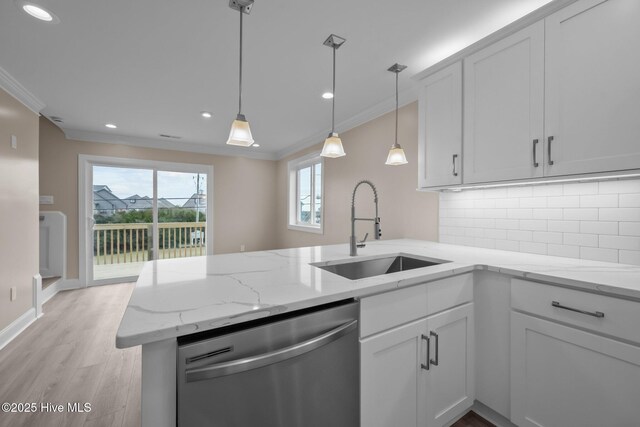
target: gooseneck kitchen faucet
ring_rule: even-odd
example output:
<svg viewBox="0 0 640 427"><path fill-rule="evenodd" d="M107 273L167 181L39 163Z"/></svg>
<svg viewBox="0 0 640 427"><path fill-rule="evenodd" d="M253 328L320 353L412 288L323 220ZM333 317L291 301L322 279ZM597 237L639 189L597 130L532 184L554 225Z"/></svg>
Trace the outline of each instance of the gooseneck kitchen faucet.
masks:
<svg viewBox="0 0 640 427"><path fill-rule="evenodd" d="M369 233L366 233L362 241L357 241L355 234L355 221L374 221L374 239L379 240L381 236L380 221L378 214L378 197L376 188L374 184L367 180L362 180L356 184L352 194L351 217L351 225L350 248L350 256L357 256L357 248L361 248L365 247L365 243ZM357 218L355 214L355 199L356 193L360 185L367 184L372 188L374 194L375 212L375 218Z"/></svg>

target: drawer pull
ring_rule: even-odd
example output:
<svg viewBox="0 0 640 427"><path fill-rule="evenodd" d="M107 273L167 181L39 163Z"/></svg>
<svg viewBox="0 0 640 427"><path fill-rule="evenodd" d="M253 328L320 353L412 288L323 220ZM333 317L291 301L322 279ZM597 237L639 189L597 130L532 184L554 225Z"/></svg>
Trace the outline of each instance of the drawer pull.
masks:
<svg viewBox="0 0 640 427"><path fill-rule="evenodd" d="M427 335L421 334L421 339L425 341L426 341L427 354L426 355L426 364L422 363L421 365L421 369L428 371L430 370L430 339Z"/></svg>
<svg viewBox="0 0 640 427"><path fill-rule="evenodd" d="M599 311L593 312L586 311L561 305L558 301L552 301L552 306L558 308L567 310L599 318L603 318L605 316L604 313Z"/></svg>

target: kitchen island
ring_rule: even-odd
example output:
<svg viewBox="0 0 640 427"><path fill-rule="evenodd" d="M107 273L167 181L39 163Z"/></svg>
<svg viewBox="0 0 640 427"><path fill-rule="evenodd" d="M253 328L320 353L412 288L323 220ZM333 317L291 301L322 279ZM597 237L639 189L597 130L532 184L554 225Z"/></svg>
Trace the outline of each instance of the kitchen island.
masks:
<svg viewBox="0 0 640 427"><path fill-rule="evenodd" d="M573 259L458 246L404 239L369 243L359 252L358 261L386 255L404 254L449 261L438 265L355 280L350 280L311 265L339 263L350 259L347 244L220 255L148 262L142 271L117 333L116 345L120 348L142 345L142 426L174 425L176 417L176 354L178 337L346 299L365 297L479 270L486 270L506 275L640 301L640 267Z"/></svg>

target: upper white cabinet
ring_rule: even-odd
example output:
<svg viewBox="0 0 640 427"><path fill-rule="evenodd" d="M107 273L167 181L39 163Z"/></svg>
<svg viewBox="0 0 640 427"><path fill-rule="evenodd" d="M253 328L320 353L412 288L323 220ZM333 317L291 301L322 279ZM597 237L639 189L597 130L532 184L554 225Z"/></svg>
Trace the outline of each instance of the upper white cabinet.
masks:
<svg viewBox="0 0 640 427"><path fill-rule="evenodd" d="M419 101L419 186L423 188L608 172L640 170L640 54L640 0L578 0L523 29L468 55L463 58L463 91L460 97L459 62L424 78ZM464 113L461 119L460 105Z"/></svg>
<svg viewBox="0 0 640 427"><path fill-rule="evenodd" d="M544 22L539 22L464 59L464 151L463 170L465 183L474 183L538 177L543 175L543 149L544 125L543 121L544 109Z"/></svg>
<svg viewBox="0 0 640 427"><path fill-rule="evenodd" d="M546 18L546 99L545 114L548 157L545 167L546 175L561 175L620 170L640 168L640 22L640 0L581 0Z"/></svg>
<svg viewBox="0 0 640 427"><path fill-rule="evenodd" d="M461 162L462 148L462 64L458 62L424 79L422 83L419 100L419 187L426 187L462 184Z"/></svg>

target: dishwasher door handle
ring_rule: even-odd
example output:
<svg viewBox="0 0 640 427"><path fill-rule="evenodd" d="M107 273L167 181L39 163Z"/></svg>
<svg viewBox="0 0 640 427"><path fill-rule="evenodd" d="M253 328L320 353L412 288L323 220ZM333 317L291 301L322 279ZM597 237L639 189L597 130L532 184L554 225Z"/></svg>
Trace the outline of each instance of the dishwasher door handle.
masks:
<svg viewBox="0 0 640 427"><path fill-rule="evenodd" d="M270 365L301 355L321 347L334 341L348 334L356 329L358 321L353 320L325 333L300 343L264 354L198 368L188 369L185 372L186 382L192 382L215 378L246 371Z"/></svg>

